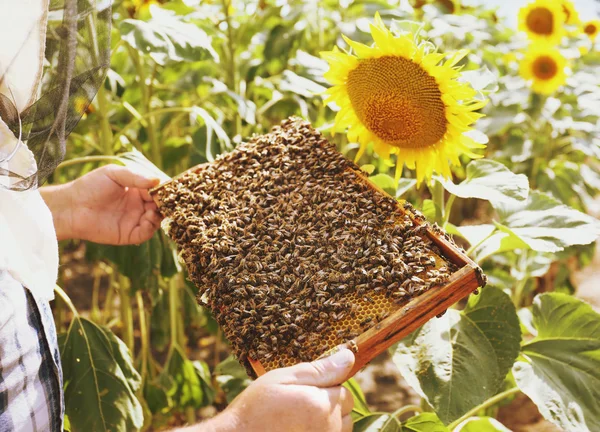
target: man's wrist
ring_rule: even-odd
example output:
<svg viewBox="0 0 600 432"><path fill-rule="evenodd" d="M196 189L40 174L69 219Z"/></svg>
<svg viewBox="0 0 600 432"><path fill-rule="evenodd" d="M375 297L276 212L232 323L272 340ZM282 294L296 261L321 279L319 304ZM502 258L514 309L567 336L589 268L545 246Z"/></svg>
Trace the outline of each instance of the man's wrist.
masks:
<svg viewBox="0 0 600 432"><path fill-rule="evenodd" d="M70 190L71 182L63 185L46 186L39 189L41 195L52 214L54 224L58 240L64 240L76 238L73 226L72 210L73 204Z"/></svg>

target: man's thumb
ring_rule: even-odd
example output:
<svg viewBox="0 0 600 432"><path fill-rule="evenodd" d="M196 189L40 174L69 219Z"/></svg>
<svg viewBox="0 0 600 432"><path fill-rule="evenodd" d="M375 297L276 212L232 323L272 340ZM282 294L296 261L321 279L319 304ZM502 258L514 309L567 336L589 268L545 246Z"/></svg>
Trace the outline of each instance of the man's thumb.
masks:
<svg viewBox="0 0 600 432"><path fill-rule="evenodd" d="M325 388L339 385L345 381L354 364L354 354L346 348L342 348L331 356L313 361L309 363L303 363L290 367L277 370L272 372L272 378L282 384L290 384L314 386Z"/></svg>

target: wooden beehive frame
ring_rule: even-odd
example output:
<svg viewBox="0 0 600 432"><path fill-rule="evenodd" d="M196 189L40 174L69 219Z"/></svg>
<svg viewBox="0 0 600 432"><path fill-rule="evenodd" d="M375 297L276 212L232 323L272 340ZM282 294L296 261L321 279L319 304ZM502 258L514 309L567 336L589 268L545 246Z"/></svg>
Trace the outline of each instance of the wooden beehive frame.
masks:
<svg viewBox="0 0 600 432"><path fill-rule="evenodd" d="M434 317L443 313L454 304L485 285L486 279L480 267L467 256L464 251L455 245L440 228L427 224L424 217L409 206L408 211L401 203L397 203L403 213L408 213L416 225L427 225L426 233L433 243L441 250L443 257L457 266L458 270L452 274L445 285L434 287L414 298L386 318L355 338L346 342L345 346L352 350L355 354L355 365L347 378L351 377L378 355L395 343L402 339ZM158 192L168 184L176 180L183 175L201 170L205 163L192 168L151 190L150 193L160 210L162 205ZM263 375L266 371L261 363L250 359L249 362L257 376ZM388 195L385 191L370 182L364 175L362 180L379 193Z"/></svg>

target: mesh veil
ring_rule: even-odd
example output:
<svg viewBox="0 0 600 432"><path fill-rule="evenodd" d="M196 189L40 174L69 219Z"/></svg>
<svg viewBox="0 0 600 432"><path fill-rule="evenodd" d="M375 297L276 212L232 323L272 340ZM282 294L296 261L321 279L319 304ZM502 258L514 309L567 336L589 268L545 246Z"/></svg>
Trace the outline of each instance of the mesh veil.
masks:
<svg viewBox="0 0 600 432"><path fill-rule="evenodd" d="M27 144L37 163L37 172L27 177L0 167L0 176L8 176L12 179L10 189L17 190L32 189L45 182L65 156L67 137L77 124L95 96L107 73L110 63L111 0L50 0L45 55L46 61L38 99L26 109L19 113L15 105L8 96L0 94L0 116L15 136Z"/></svg>

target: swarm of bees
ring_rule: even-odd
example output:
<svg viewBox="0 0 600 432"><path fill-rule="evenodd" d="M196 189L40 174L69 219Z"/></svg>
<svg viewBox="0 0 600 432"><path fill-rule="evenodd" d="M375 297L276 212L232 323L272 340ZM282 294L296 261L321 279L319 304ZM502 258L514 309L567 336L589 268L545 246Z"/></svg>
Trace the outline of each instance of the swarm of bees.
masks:
<svg viewBox="0 0 600 432"><path fill-rule="evenodd" d="M251 375L248 358L260 361L267 370L313 359L335 346L351 339L375 325L404 304L432 287L445 284L456 269L427 237L426 226L414 223L413 209L372 188L358 167L347 159L305 121L292 117L265 135L257 136L213 162L184 173L158 191L161 211L168 220L168 233L177 243L191 279L200 290L199 298L209 306L231 344L235 354Z"/></svg>

